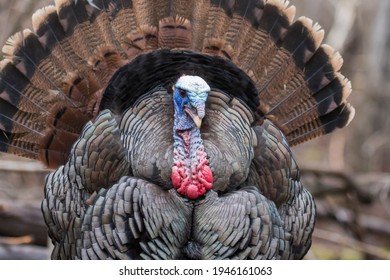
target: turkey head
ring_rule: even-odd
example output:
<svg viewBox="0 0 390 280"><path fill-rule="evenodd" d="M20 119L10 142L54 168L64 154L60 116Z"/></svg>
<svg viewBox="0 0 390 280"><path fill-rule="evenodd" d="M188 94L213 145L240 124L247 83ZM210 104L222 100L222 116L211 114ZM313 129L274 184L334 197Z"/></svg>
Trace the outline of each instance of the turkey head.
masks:
<svg viewBox="0 0 390 280"><path fill-rule="evenodd" d="M175 112L173 133L174 141L174 165L172 168L172 183L179 193L191 199L196 199L212 188L213 179L212 174L207 157L200 131L201 123L205 115L205 105L210 87L203 79L197 76L183 76L175 83L173 96Z"/></svg>

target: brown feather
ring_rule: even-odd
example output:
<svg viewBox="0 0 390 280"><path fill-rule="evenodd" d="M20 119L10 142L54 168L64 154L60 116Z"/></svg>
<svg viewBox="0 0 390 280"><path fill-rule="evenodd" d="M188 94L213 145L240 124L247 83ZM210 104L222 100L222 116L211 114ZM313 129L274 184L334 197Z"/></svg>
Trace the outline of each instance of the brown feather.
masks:
<svg viewBox="0 0 390 280"><path fill-rule="evenodd" d="M231 19L220 6L211 6L207 14L208 14L207 23L204 35L205 42L203 46L203 53L209 45L207 41L210 40L216 41L221 39L221 41L225 40L225 33L231 21Z"/></svg>
<svg viewBox="0 0 390 280"><path fill-rule="evenodd" d="M354 117L355 113L355 109L348 103L343 103L338 107L334 110L327 114L308 123L306 123L300 127L289 133L285 136L289 139L289 145L297 145L333 131L342 128L346 126L351 122Z"/></svg>
<svg viewBox="0 0 390 280"><path fill-rule="evenodd" d="M203 47L203 42L205 38L205 31L207 27L208 12L210 7L210 1L204 0L200 0L198 1L194 1L193 7L191 11L191 15L185 18L189 18L192 26L192 44L191 49L195 50L200 52Z"/></svg>
<svg viewBox="0 0 390 280"><path fill-rule="evenodd" d="M158 45L158 32L156 27L146 26L140 26L137 32L130 34L128 34L125 42L126 54L130 62L133 59L137 56L144 53L157 49Z"/></svg>
<svg viewBox="0 0 390 280"><path fill-rule="evenodd" d="M122 59L121 53L119 53L115 47L107 45L102 46L98 47L95 53L95 56L90 58L87 63L92 67L93 71L98 78L101 84L106 85L115 71L121 67L126 64L126 60ZM93 93L100 89L97 87L89 91Z"/></svg>
<svg viewBox="0 0 390 280"><path fill-rule="evenodd" d="M58 65L61 65L63 72L79 72L83 75L88 76L89 67L87 65L75 51L70 44L71 39L67 38L68 35L65 32L61 24L57 14L57 10L55 6L49 6L37 11L33 16L32 21L34 29L44 49L48 50L49 53L46 59L49 60L58 61Z"/></svg>
<svg viewBox="0 0 390 280"><path fill-rule="evenodd" d="M110 24L112 19L110 16L111 14L110 7L105 0L100 0L98 1L94 1L92 5L85 3L87 12L92 20L90 22L90 30L94 31L94 36L96 36L95 32L99 32L101 39L99 44L101 49L105 46L111 46L117 52L121 54L123 58L124 52L121 46L120 42L119 42L113 29L113 25Z"/></svg>
<svg viewBox="0 0 390 280"><path fill-rule="evenodd" d="M154 3L158 1L150 0L133 0L132 2L134 7L136 20L138 26L149 26L154 27L158 26L158 20L155 13L156 7Z"/></svg>
<svg viewBox="0 0 390 280"><path fill-rule="evenodd" d="M12 61L16 68L37 87L43 89L56 87L55 83L51 79L50 67L54 65L51 62L44 59L45 52L36 35L30 29L26 29L21 32L17 33L9 38L2 50L6 58Z"/></svg>
<svg viewBox="0 0 390 280"><path fill-rule="evenodd" d="M208 39L205 39L203 49L203 53L212 55L219 56L232 60L233 57L234 59L234 49L228 44L226 44L225 40L216 38L212 38Z"/></svg>
<svg viewBox="0 0 390 280"><path fill-rule="evenodd" d="M188 49L192 47L192 34L191 25L190 21L184 18L178 16L176 17L171 17L160 19L158 37L159 47L162 48Z"/></svg>
<svg viewBox="0 0 390 280"><path fill-rule="evenodd" d="M89 30L89 17L86 10L84 6L82 5L83 1L60 0L56 0L55 3L58 16L59 20L68 40L67 40L73 50L81 59L86 60L93 55L94 51L94 47L98 46L100 41L99 35L96 30Z"/></svg>
<svg viewBox="0 0 390 280"><path fill-rule="evenodd" d="M123 49L123 51L126 51L126 42L125 44L126 39L129 35L137 32L137 24L135 14L135 12L132 1L115 1L115 3L111 2L109 6L105 7L111 29L113 34L114 34L115 38ZM104 5L97 4L99 7Z"/></svg>

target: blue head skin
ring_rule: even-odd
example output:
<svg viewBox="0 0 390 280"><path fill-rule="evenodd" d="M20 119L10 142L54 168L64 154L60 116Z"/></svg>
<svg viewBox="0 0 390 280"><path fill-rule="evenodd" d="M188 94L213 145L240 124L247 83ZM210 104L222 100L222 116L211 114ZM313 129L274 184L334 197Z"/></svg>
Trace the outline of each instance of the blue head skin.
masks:
<svg viewBox="0 0 390 280"><path fill-rule="evenodd" d="M191 129L195 127L200 127L201 121L205 115L205 103L207 99L210 88L206 82L201 78L197 76L183 76L179 78L174 88L174 97L175 115L174 130L186 130Z"/></svg>

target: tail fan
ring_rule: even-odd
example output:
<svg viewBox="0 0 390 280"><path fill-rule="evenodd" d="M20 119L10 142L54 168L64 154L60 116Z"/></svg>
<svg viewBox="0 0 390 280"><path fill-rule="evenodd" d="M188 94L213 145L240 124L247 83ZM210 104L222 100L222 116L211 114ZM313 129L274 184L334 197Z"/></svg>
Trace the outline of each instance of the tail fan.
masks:
<svg viewBox="0 0 390 280"><path fill-rule="evenodd" d="M138 94L151 85L144 81L152 81L155 74L168 85L185 71L191 71L206 78L226 92L243 100L255 113L255 123L261 123L262 118L269 118L284 132L290 144L295 145L348 125L354 114L354 108L346 101L351 91L351 83L339 72L343 62L340 54L322 43L324 32L319 25L304 16L294 21L295 7L283 0L207 0L196 1L168 0L159 1L143 0L56 0L54 5L43 8L33 14L33 31L27 29L12 36L3 47L4 58L0 65L0 151L40 160L49 167L55 168L66 161L70 148L87 122L96 117L100 109L112 106L122 106L114 102L121 102L128 97L134 102ZM136 88L136 93L122 91L126 81L125 89ZM118 82L118 79L130 76L132 80ZM123 75L123 68L132 71L131 75ZM160 49L156 54L158 61L153 61L153 52ZM166 53L166 49L172 50L166 58L161 55ZM190 58L181 60L186 53L191 54Z"/></svg>

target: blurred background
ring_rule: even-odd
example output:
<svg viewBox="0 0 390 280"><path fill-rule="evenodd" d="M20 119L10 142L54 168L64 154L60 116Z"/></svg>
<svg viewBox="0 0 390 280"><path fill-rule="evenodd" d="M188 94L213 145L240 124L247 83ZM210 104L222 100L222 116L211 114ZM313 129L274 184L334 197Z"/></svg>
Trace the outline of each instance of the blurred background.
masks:
<svg viewBox="0 0 390 280"><path fill-rule="evenodd" d="M342 73L352 81L353 91L350 101L356 109L356 115L349 127L331 135L306 143L294 148L296 158L301 168L304 185L312 192L316 199L318 216L311 249L305 259L390 259L390 79L390 0L296 0L290 2L297 7L297 18L304 15L318 22L326 32L325 42L340 51L344 59ZM40 205L43 195L44 178L47 173L39 163L0 154L0 259L47 259L50 255L50 246L40 209ZM37 9L51 3L51 0L0 0L0 45L3 45L9 36L22 28L31 27L31 14Z"/></svg>

